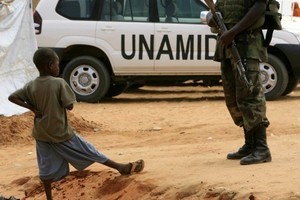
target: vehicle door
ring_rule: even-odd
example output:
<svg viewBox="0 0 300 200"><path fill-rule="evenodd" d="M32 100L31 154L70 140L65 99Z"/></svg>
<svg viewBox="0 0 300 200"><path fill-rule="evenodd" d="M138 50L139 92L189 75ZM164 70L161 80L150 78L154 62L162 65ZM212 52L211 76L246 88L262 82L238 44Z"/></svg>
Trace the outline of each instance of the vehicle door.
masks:
<svg viewBox="0 0 300 200"><path fill-rule="evenodd" d="M180 72L181 76L183 73L190 74L220 74L220 70L219 65L212 61L215 49L216 37L214 33L213 35L206 23L200 21L200 15L201 11L207 11L208 9L206 5L199 0L154 0L157 2L159 18L159 22L155 24L155 71L168 74Z"/></svg>
<svg viewBox="0 0 300 200"><path fill-rule="evenodd" d="M148 1L142 0L103 0L102 9L100 20L97 24L96 33L96 41L97 45L102 47L109 59L111 63L115 74L143 74L154 71L153 47L154 23L149 23L149 6Z"/></svg>

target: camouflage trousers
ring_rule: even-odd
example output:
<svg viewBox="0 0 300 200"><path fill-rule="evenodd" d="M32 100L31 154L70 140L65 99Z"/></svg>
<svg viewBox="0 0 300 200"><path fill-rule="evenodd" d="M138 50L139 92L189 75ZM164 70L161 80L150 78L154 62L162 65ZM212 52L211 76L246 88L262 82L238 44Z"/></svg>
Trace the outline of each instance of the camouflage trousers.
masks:
<svg viewBox="0 0 300 200"><path fill-rule="evenodd" d="M244 65L246 72L246 76L248 80L252 82L254 86L258 87L258 92L255 94L250 93L240 80L238 76L238 72L236 69L236 64L232 64L229 59L225 59L221 61L222 82L224 91L226 105L232 118L234 122L237 126L244 127L247 132L251 131L256 127L260 125L268 126L269 122L266 116L266 102L262 85L260 78L259 61L255 59L249 59L245 60Z"/></svg>

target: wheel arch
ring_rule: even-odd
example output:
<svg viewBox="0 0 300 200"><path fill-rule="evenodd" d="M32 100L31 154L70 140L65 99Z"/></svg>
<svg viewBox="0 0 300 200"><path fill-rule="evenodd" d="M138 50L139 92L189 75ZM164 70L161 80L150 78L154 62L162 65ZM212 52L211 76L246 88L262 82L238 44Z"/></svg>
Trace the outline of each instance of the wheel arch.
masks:
<svg viewBox="0 0 300 200"><path fill-rule="evenodd" d="M273 55L277 57L277 58L283 62L287 70L289 77L291 77L289 76L295 77L295 75L290 62L285 53L279 48L275 45L276 46L270 46L268 49L268 53Z"/></svg>
<svg viewBox="0 0 300 200"><path fill-rule="evenodd" d="M113 75L113 72L111 63L108 57L105 52L98 48L93 46L85 45L73 45L63 49L56 49L56 51L58 54L60 58L60 73L62 74L63 71L68 62L72 60L74 58L81 56L89 56L94 57L98 59L104 63L110 75Z"/></svg>
<svg viewBox="0 0 300 200"><path fill-rule="evenodd" d="M289 77L293 77L297 79L299 79L300 77L300 68L298 63L300 50L300 45L298 44L277 44L274 46L272 46L268 48L268 52L272 54L278 58L284 63L289 75Z"/></svg>

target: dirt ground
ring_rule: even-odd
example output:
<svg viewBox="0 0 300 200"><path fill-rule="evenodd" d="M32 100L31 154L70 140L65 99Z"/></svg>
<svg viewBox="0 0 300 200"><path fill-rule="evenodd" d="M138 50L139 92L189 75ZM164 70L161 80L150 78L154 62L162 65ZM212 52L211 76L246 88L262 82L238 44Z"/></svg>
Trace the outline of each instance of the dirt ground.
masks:
<svg viewBox="0 0 300 200"><path fill-rule="evenodd" d="M145 160L145 168L142 173L129 176L121 176L115 171L100 164L93 164L84 171L78 172L72 168L69 176L53 186L54 199L81 200L95 199L108 200L171 200L175 199L198 200L206 199L213 200L293 200L300 199L300 162L299 158L300 134L300 85L293 93L279 100L267 102L267 114L271 124L268 130L268 142L272 153L273 161L269 163L246 166L241 166L238 161L226 160L226 154L239 148L243 141L242 130L233 124L225 106L221 87L213 87L209 88L189 86L160 87L148 86L135 90L131 90L111 100L107 100L97 104L77 103L73 111L69 113L70 120L75 129L102 152L115 161L124 162L134 161L141 158ZM21 199L32 200L46 199L38 175L34 142L30 135L32 124L32 114L26 113L19 116L6 117L0 116L0 194L6 197L13 196Z"/></svg>

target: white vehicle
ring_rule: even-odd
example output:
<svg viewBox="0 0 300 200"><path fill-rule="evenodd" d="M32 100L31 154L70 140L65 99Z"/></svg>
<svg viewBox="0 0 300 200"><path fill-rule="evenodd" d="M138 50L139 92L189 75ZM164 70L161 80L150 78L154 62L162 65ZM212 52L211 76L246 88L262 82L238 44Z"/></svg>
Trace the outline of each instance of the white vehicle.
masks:
<svg viewBox="0 0 300 200"><path fill-rule="evenodd" d="M212 34L206 23L200 20L200 13L208 10L207 6L199 0L59 0L40 0L34 13L34 17L38 47L52 47L59 55L61 62L61 75L70 85L77 96L78 101L95 102L105 97L112 97L122 93L126 88L129 82L149 81L153 82L184 81L189 80L202 81L206 84L220 83L220 64L212 60L215 49L216 35ZM271 100L290 93L296 86L300 77L300 66L297 66L297 58L300 52L300 46L299 41L293 33L286 31L275 31L273 40L269 48L269 63L261 63L263 85L266 90L266 99Z"/></svg>

